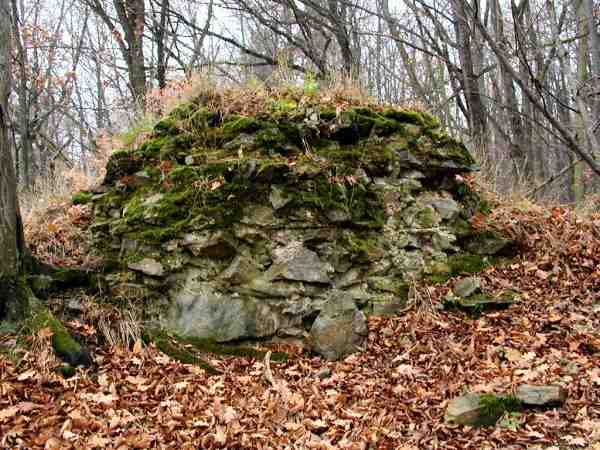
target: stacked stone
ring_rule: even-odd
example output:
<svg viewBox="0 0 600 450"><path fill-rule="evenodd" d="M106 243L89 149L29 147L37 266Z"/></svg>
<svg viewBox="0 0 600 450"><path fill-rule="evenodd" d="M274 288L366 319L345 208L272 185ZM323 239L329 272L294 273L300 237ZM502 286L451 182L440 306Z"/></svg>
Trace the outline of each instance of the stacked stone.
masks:
<svg viewBox="0 0 600 450"><path fill-rule="evenodd" d="M410 280L422 276L446 278L461 270L456 263L469 247L468 258L486 259L467 220L480 208L479 199L462 180L462 175L477 168L466 147L443 132L438 121L427 113L380 107L339 110L331 107L273 102L273 108L250 117L223 113L194 102L180 106L155 126L153 134L136 149L116 152L108 163L105 183L94 191L95 219L92 227L96 248L111 264L107 281L114 296L129 300L143 300L146 319L181 334L209 338L222 342L252 338L287 337L312 340L315 349L333 360L363 346L366 333L365 314L395 314L406 306Z"/></svg>

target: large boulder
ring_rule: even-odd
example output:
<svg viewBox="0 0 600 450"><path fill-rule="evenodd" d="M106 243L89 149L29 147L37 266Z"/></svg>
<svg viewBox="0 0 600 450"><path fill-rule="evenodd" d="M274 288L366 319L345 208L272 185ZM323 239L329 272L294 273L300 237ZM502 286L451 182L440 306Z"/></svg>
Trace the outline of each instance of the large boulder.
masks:
<svg viewBox="0 0 600 450"><path fill-rule="evenodd" d="M253 338L288 337L307 339L310 333L324 342L326 333L321 322L347 327L337 331L348 339L335 354L344 354L362 331L361 314L395 314L407 305L410 279L424 275L442 277L462 272L456 261L467 261L477 267L501 244L486 245L485 257L474 247L464 260L462 244L473 246L474 231L467 220L477 211L478 197L460 177L477 167L464 145L447 135L435 118L426 113L380 106L339 108L337 104L316 104L309 98L274 98L253 116L219 110L204 103L202 98L180 106L155 125L154 131L139 147L115 152L109 162L102 190L93 192L94 221L91 227L96 251L114 264L107 278L111 292L118 296L143 291L144 318L178 333L223 341ZM339 290L344 301L332 302L332 289Z"/></svg>

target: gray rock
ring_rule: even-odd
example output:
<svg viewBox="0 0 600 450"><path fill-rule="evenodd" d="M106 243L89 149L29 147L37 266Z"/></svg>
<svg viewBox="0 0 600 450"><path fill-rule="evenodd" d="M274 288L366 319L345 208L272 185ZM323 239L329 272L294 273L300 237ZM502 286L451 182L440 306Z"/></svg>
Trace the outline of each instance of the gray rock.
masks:
<svg viewBox="0 0 600 450"><path fill-rule="evenodd" d="M218 292L211 283L197 280L199 270L189 270L184 283L180 290L173 294L174 306L171 312L171 326L180 333L186 335L213 339L219 342L224 342L249 337L253 338L271 336L286 323L281 323L280 316L270 308L268 304L251 297L242 296L238 294L226 294Z"/></svg>
<svg viewBox="0 0 600 450"><path fill-rule="evenodd" d="M458 203L454 200L450 198L437 198L430 201L430 204L434 207L441 217L442 219L451 220L455 218L459 214L460 210Z"/></svg>
<svg viewBox="0 0 600 450"><path fill-rule="evenodd" d="M477 292L481 290L481 279L477 277L468 277L460 280L456 282L452 290L455 295L466 298Z"/></svg>
<svg viewBox="0 0 600 450"><path fill-rule="evenodd" d="M155 260L151 258L144 258L138 262L130 263L128 264L128 268L132 270L140 272L147 275L160 277L164 275L164 268L162 264Z"/></svg>
<svg viewBox="0 0 600 450"><path fill-rule="evenodd" d="M310 340L313 350L330 360L337 360L351 353L364 350L366 347L368 330L366 317L356 306L353 300L345 293L341 291L333 291L328 300L312 325L310 333Z"/></svg>
<svg viewBox="0 0 600 450"><path fill-rule="evenodd" d="M256 278L259 274L258 266L252 258L241 255L237 255L226 269L220 274L219 278L233 285L245 284Z"/></svg>
<svg viewBox="0 0 600 450"><path fill-rule="evenodd" d="M314 283L331 283L330 275L334 270L330 264L322 261L316 253L302 246L301 242L292 242L288 246L276 249L273 253L273 257L276 264L270 271L272 276L276 278L284 278L289 280L302 281Z"/></svg>
<svg viewBox="0 0 600 450"><path fill-rule="evenodd" d="M498 408L490 408L482 401L483 395L475 393L469 393L452 399L448 405L444 418L447 423L470 426L487 426L494 425L499 418L503 415L504 411Z"/></svg>
<svg viewBox="0 0 600 450"><path fill-rule="evenodd" d="M492 232L485 232L472 236L471 238L467 239L464 245L465 250L478 255L495 255L502 252L507 251L512 247L514 247L514 241L507 239Z"/></svg>
<svg viewBox="0 0 600 450"><path fill-rule="evenodd" d="M556 385L546 385L538 386L525 384L518 387L514 395L524 404L530 406L544 406L561 405L566 401L567 395L567 391L563 387Z"/></svg>
<svg viewBox="0 0 600 450"><path fill-rule="evenodd" d="M444 230L435 230L432 235L432 244L433 248L439 251L442 251L454 248L453 244L456 240L456 236Z"/></svg>
<svg viewBox="0 0 600 450"><path fill-rule="evenodd" d="M286 195L283 189L277 186L271 186L271 191L269 196L269 200L274 209L277 210L282 208L288 204L292 200L291 196Z"/></svg>
<svg viewBox="0 0 600 450"><path fill-rule="evenodd" d="M216 232L206 232L188 233L183 236L183 245L189 249L194 256L207 256L215 258L224 258L232 256L236 252L235 248L226 235L222 231Z"/></svg>
<svg viewBox="0 0 600 450"><path fill-rule="evenodd" d="M466 298L464 297L457 297L451 294L445 298L447 299L449 306L455 306L466 309L486 310L489 309L499 309L506 308L515 303L519 300L518 296L513 292L507 291L496 296L486 293L475 293Z"/></svg>
<svg viewBox="0 0 600 450"><path fill-rule="evenodd" d="M327 211L326 210L326 215L329 220L334 223L341 223L349 221L351 219L351 215L346 211L339 209L332 209Z"/></svg>
<svg viewBox="0 0 600 450"><path fill-rule="evenodd" d="M254 205L253 207L248 209L242 219L242 223L248 225L257 225L263 227L275 227L279 223L278 219L274 216L274 212L272 208L266 206Z"/></svg>

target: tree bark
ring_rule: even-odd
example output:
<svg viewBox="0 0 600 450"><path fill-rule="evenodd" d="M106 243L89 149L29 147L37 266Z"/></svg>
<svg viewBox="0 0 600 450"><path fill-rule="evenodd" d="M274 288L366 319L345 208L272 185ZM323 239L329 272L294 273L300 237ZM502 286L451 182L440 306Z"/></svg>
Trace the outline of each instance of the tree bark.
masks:
<svg viewBox="0 0 600 450"><path fill-rule="evenodd" d="M451 4L458 51L462 73L462 80L469 116L469 125L470 133L473 139L475 148L485 154L485 145L487 137L487 127L485 109L479 87L478 75L475 71L472 42L472 38L475 32L475 27L470 26L465 8L466 4L466 0L452 0ZM475 14L478 14L478 3L476 2ZM479 21L479 16L472 19Z"/></svg>
<svg viewBox="0 0 600 450"><path fill-rule="evenodd" d="M11 57L11 10L9 0L0 0L0 318L15 318L19 311L19 294L20 251L23 247L22 228L18 202L16 192L16 180L9 138L8 99L10 91Z"/></svg>

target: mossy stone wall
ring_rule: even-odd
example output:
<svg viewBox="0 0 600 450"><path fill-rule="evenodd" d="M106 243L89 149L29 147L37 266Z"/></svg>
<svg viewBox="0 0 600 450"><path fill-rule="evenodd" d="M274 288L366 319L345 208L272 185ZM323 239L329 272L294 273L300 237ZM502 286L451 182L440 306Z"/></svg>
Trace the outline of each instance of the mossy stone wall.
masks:
<svg viewBox="0 0 600 450"><path fill-rule="evenodd" d="M105 184L91 196L81 196L77 199L93 201L95 218L92 227L96 250L117 267L107 277L114 295L122 300L142 302L147 319L181 334L222 341L279 336L303 337L334 289L346 291L366 313L391 314L404 308L411 279L424 276L441 277L456 273L462 243L473 234L468 219L477 211L478 198L458 176L476 169L475 162L463 144L444 133L438 120L427 113L385 107L336 109L329 106L274 101L271 108L250 117L213 110L199 100L182 105L156 124L152 137L135 149L115 152L108 163ZM466 255L470 265L482 263L488 255Z"/></svg>

